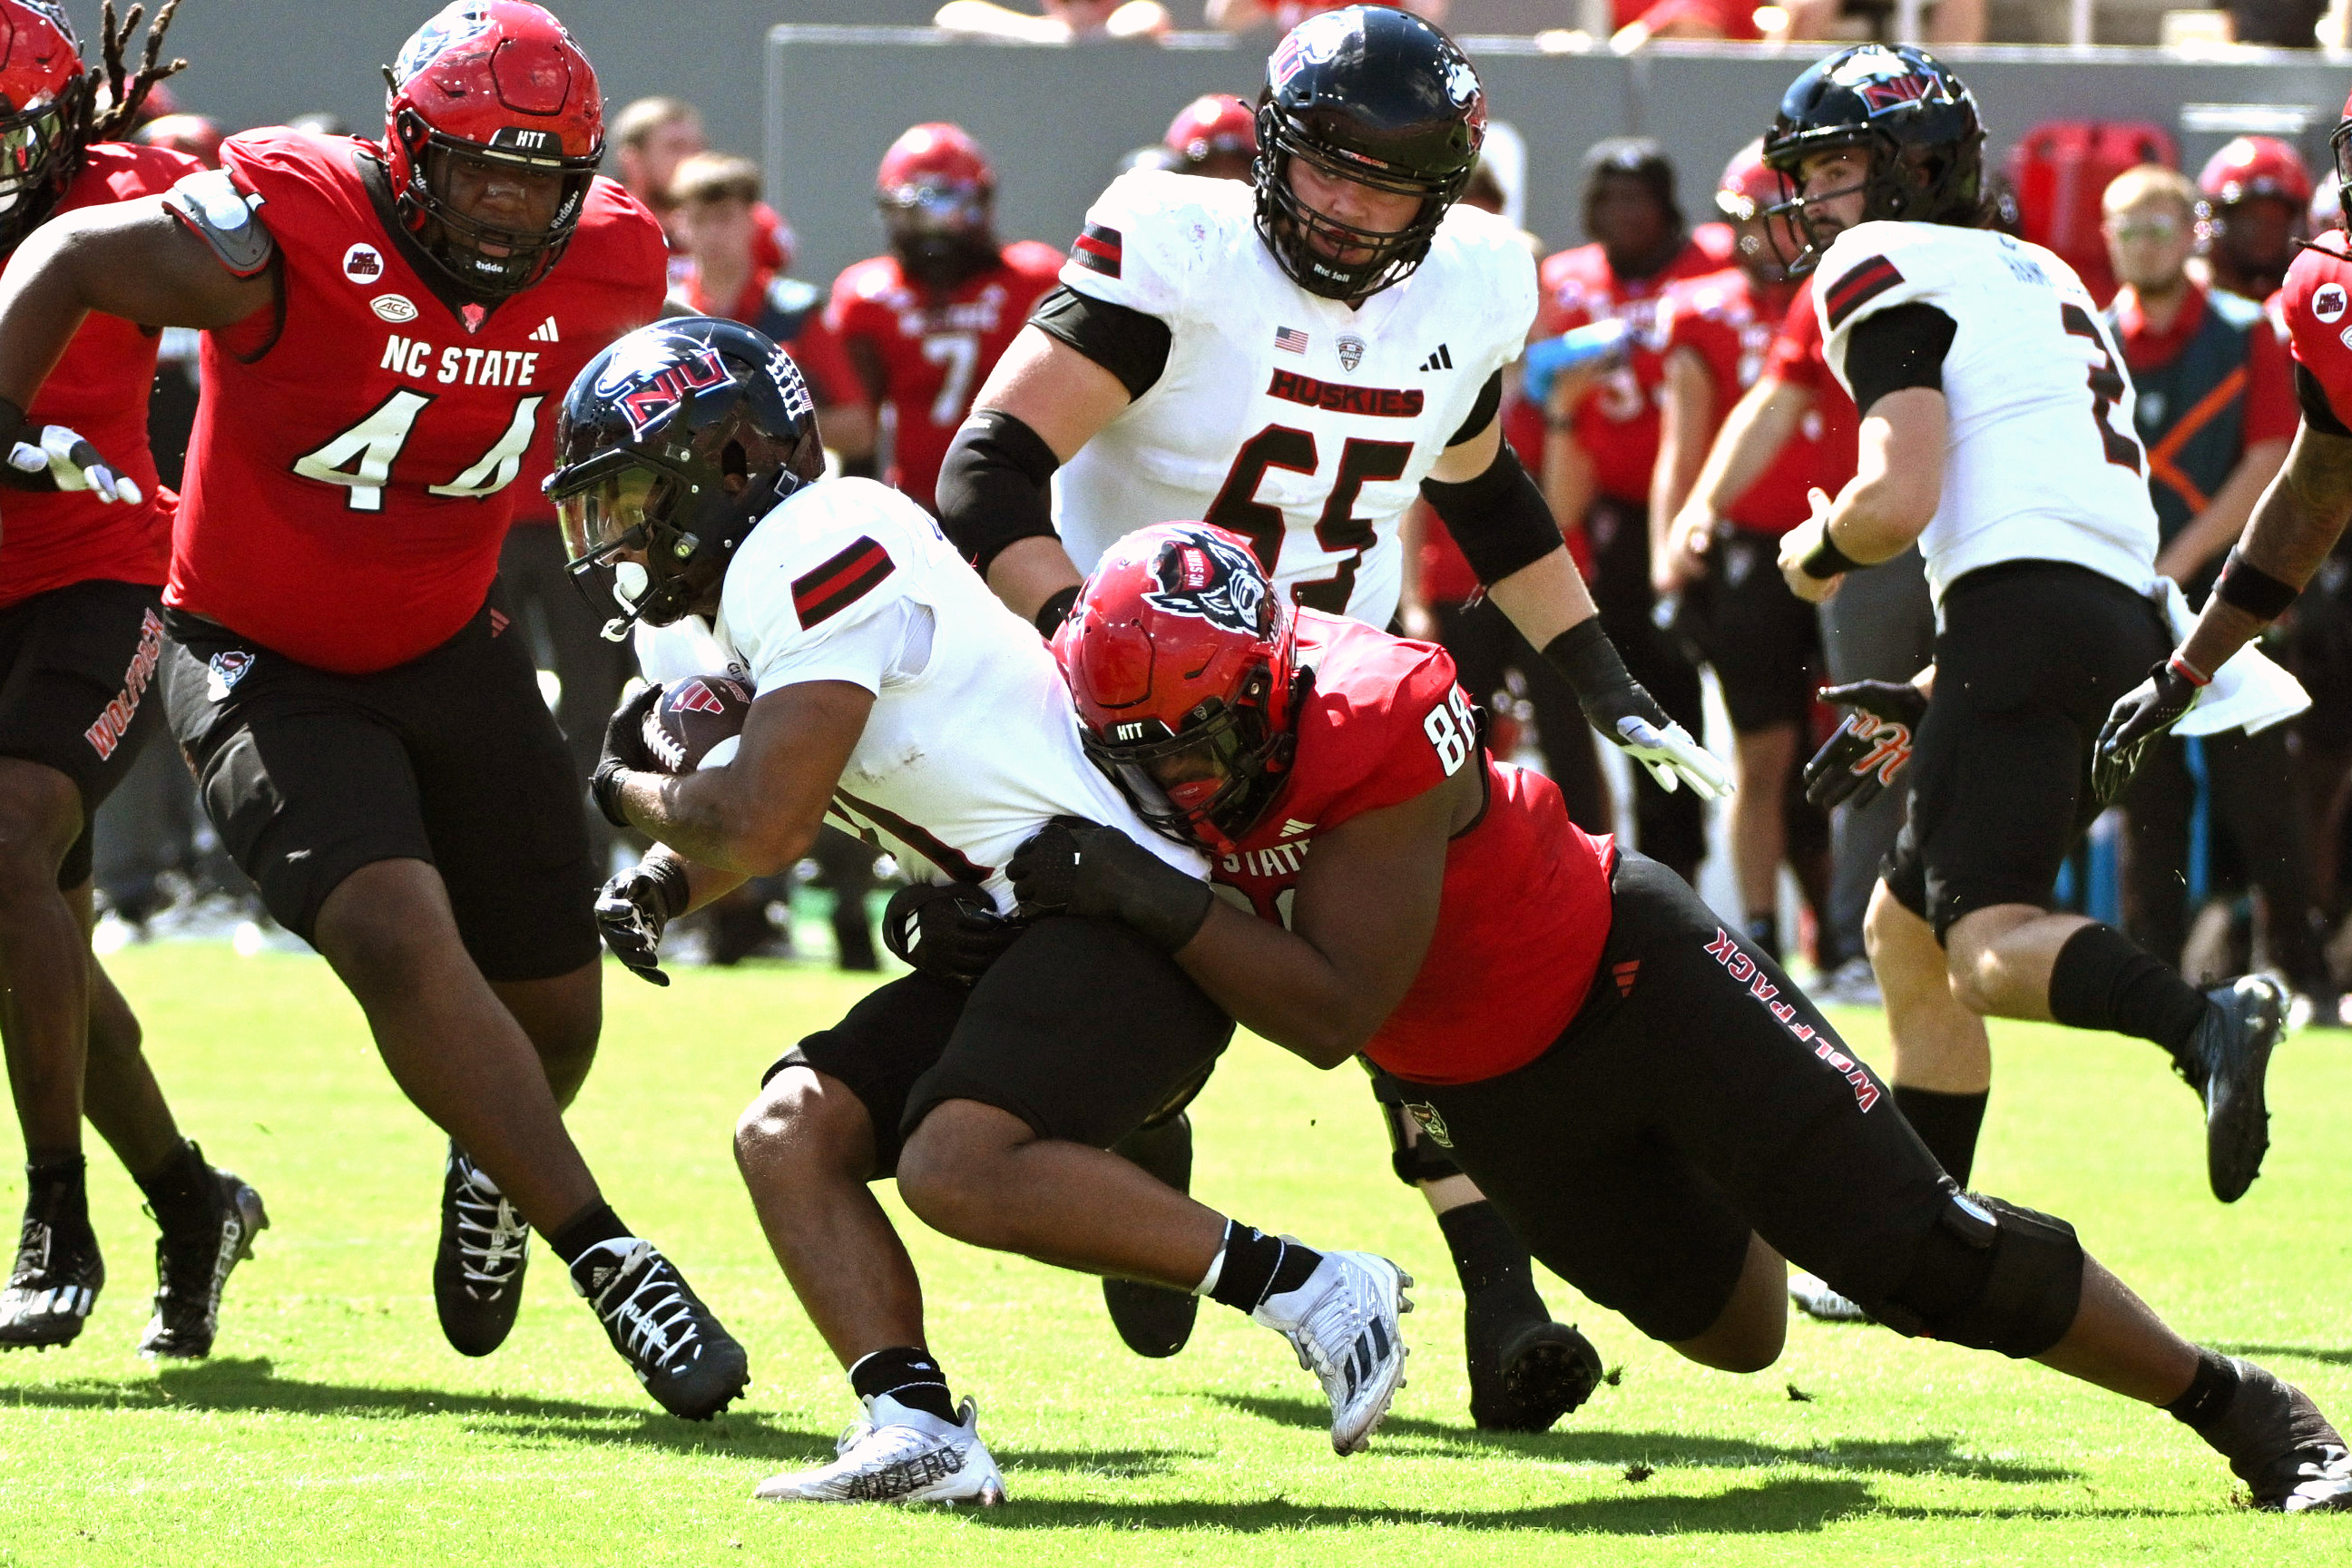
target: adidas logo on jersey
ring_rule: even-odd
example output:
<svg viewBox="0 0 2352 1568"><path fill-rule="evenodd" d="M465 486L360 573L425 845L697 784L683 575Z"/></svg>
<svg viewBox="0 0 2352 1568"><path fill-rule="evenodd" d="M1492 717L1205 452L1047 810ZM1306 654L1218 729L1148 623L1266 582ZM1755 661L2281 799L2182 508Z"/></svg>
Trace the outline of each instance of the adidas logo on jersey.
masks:
<svg viewBox="0 0 2352 1568"><path fill-rule="evenodd" d="M1294 819L1286 819L1279 837L1286 837L1310 831L1316 824Z"/></svg>
<svg viewBox="0 0 2352 1568"><path fill-rule="evenodd" d="M1423 373L1454 368L1448 345L1442 343L1418 369Z"/></svg>
<svg viewBox="0 0 2352 1568"><path fill-rule="evenodd" d="M555 318L551 315L530 334L530 340L553 343L561 341Z"/></svg>

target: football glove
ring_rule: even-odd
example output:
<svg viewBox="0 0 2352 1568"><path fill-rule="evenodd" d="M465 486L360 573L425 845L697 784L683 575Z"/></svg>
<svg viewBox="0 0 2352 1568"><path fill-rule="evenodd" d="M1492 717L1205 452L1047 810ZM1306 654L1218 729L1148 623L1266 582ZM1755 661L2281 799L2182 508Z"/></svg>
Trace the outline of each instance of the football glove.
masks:
<svg viewBox="0 0 2352 1568"><path fill-rule="evenodd" d="M1024 916L1063 914L1121 921L1162 952L1172 953L1189 942L1207 919L1215 898L1206 883L1176 868L1114 828L1075 816L1056 816L1015 851L1006 868Z"/></svg>
<svg viewBox="0 0 2352 1568"><path fill-rule="evenodd" d="M2168 731L2193 706L2201 689L2167 661L2155 666L2144 681L2115 703L2094 746L2093 788L2102 805L2112 805L2126 793L2153 742Z"/></svg>
<svg viewBox="0 0 2352 1568"><path fill-rule="evenodd" d="M636 867L612 878L600 890L594 905L595 919L606 947L630 972L656 985L668 986L670 978L659 968L658 944L668 921L684 911L690 894L684 865L667 855L650 856Z"/></svg>
<svg viewBox="0 0 2352 1568"><path fill-rule="evenodd" d="M882 920L883 940L891 952L918 971L961 984L972 984L1017 938L1024 928L1001 915L984 890L966 883L914 884L900 889L889 900Z"/></svg>
<svg viewBox="0 0 2352 1568"><path fill-rule="evenodd" d="M1685 728L1671 719L1632 676L1595 616L1583 620L1551 640L1543 653L1564 674L1575 690L1582 710L1592 727L1648 770L1661 788L1670 793L1685 784L1703 800L1712 801L1730 795L1733 781L1729 768L1700 746Z"/></svg>
<svg viewBox="0 0 2352 1568"><path fill-rule="evenodd" d="M1818 695L1823 702L1851 706L1854 710L1806 764L1802 773L1807 800L1824 812L1842 804L1859 809L1871 804L1894 781L1911 757L1916 728L1927 707L1927 697L1912 683L1867 680L1822 689Z"/></svg>
<svg viewBox="0 0 2352 1568"><path fill-rule="evenodd" d="M646 682L625 700L607 721L602 753L590 780L590 797L601 814L616 827L632 827L621 805L621 774L629 772L660 772L659 764L645 746L644 720L662 697L662 684Z"/></svg>
<svg viewBox="0 0 2352 1568"><path fill-rule="evenodd" d="M0 482L14 489L32 491L87 491L101 502L137 505L143 498L139 485L116 471L86 438L67 426L23 426L10 444Z"/></svg>

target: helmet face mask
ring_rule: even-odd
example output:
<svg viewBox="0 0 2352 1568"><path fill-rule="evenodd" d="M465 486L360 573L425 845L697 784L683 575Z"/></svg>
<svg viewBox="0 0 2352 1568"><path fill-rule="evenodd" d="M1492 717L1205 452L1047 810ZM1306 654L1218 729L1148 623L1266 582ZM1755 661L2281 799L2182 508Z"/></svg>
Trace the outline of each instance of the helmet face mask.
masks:
<svg viewBox="0 0 2352 1568"><path fill-rule="evenodd" d="M61 10L52 5L7 0L0 4L0 252L11 248L51 214L82 165L82 153L91 132L97 78L83 71L79 41Z"/></svg>
<svg viewBox="0 0 2352 1568"><path fill-rule="evenodd" d="M404 130L416 135L418 172L411 186L413 206L423 221L420 237L436 261L474 292L500 297L524 289L542 275L577 226L594 171L568 166L564 160L506 155L499 150L444 137L415 121ZM501 223L480 213L480 193L500 187L520 188L514 204L527 213L542 210L547 216L536 224Z"/></svg>
<svg viewBox="0 0 2352 1568"><path fill-rule="evenodd" d="M993 171L983 151L962 128L945 122L926 122L908 128L887 150L877 176L877 205L891 250L909 276L932 287L949 288L991 265L997 252L992 226Z"/></svg>

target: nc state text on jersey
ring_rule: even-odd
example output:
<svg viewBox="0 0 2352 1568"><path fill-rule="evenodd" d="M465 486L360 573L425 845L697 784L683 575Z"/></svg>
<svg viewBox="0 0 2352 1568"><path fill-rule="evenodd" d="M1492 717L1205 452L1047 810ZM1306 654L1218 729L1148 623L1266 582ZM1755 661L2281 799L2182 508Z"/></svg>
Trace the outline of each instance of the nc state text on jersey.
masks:
<svg viewBox="0 0 2352 1568"><path fill-rule="evenodd" d="M1381 417L1411 418L1419 416L1424 407L1424 394L1419 389L1397 389L1350 385L1324 382L1314 377L1277 368L1272 372L1266 392L1268 395L1322 410Z"/></svg>
<svg viewBox="0 0 2352 1568"><path fill-rule="evenodd" d="M396 334L389 335L378 367L415 380L430 380L443 385L524 386L532 385L539 352L451 347L441 348L436 354L433 345L422 339L412 340Z"/></svg>

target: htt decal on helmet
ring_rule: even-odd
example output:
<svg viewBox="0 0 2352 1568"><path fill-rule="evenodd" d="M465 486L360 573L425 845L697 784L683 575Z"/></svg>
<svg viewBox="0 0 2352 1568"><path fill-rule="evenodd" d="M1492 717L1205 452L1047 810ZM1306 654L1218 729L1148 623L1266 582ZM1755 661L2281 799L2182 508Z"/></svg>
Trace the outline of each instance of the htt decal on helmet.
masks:
<svg viewBox="0 0 2352 1568"><path fill-rule="evenodd" d="M1217 628L1248 636L1263 636L1266 629L1268 588L1261 569L1254 557L1205 531L1186 533L1164 547L1154 568L1160 589L1147 595L1148 603L1166 612L1202 619Z"/></svg>

